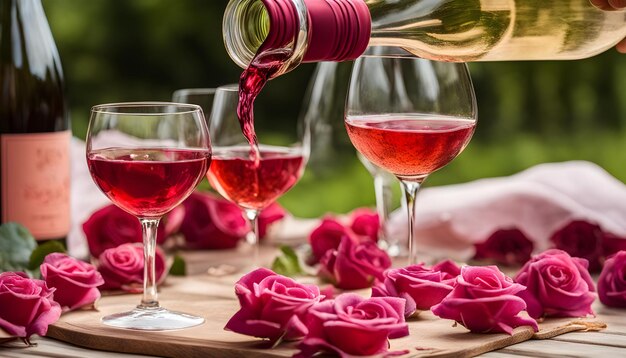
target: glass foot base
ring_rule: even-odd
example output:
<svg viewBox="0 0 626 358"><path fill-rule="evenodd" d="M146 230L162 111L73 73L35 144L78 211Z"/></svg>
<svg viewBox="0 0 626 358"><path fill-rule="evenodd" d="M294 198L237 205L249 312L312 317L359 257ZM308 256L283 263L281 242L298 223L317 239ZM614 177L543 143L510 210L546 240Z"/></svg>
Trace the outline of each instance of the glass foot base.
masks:
<svg viewBox="0 0 626 358"><path fill-rule="evenodd" d="M139 330L159 331L166 330L174 330L187 328L199 325L205 322L204 318L178 312L168 310L160 307L152 308L142 308L138 307L130 311L109 315L102 318L102 323L106 325L121 328Z"/></svg>

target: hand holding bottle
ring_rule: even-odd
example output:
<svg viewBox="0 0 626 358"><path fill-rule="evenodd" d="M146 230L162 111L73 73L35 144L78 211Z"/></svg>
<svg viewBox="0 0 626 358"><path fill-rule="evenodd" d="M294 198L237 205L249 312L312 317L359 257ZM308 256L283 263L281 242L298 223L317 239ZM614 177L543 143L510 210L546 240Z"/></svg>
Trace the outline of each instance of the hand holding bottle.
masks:
<svg viewBox="0 0 626 358"><path fill-rule="evenodd" d="M603 10L609 11L618 10L622 10L626 8L626 0L590 0L593 5ZM615 46L617 50L622 53L626 53L626 37Z"/></svg>

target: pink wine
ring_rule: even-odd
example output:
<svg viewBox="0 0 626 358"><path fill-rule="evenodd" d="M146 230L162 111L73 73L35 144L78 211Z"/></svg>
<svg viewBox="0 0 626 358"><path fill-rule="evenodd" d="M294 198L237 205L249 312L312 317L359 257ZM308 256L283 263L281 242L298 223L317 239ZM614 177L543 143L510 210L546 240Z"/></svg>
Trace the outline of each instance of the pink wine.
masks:
<svg viewBox="0 0 626 358"><path fill-rule="evenodd" d="M160 217L179 204L192 192L205 175L210 163L211 153L207 150L167 149L161 148L134 149L108 148L89 152L87 159L90 172L95 182L107 197L118 206L137 217Z"/></svg>
<svg viewBox="0 0 626 358"><path fill-rule="evenodd" d="M240 147L222 148L218 147L214 149L212 165L207 175L210 183L221 195L244 208L259 210L268 206L295 185L302 174L304 161L300 149L279 147L259 146L260 158L257 163L250 156L248 147L242 146Z"/></svg>
<svg viewBox="0 0 626 358"><path fill-rule="evenodd" d="M388 115L374 115L348 117L345 122L348 134L353 144L360 153L372 162L401 178L412 178L425 176L443 167L456 157L465 147L471 138L474 131L476 122L472 119L468 119L440 116L422 116L402 115L395 117Z"/></svg>
<svg viewBox="0 0 626 358"><path fill-rule="evenodd" d="M239 101L237 109L237 113L242 131L250 146L250 155L254 158L258 158L258 143L254 125L254 101L264 86L284 64L291 54L286 50L279 49L279 50L266 51L260 50L251 63L243 72L240 77L239 88Z"/></svg>

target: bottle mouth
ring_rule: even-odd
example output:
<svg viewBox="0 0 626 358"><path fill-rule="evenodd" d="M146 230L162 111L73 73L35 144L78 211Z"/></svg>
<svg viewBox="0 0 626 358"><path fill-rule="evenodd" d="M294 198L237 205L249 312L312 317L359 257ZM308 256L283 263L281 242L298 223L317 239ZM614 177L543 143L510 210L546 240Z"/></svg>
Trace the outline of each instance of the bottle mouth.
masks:
<svg viewBox="0 0 626 358"><path fill-rule="evenodd" d="M308 28L306 7L303 0L232 0L228 3L223 20L223 31L224 41L228 54L236 64L245 69L253 60L260 49L270 51L290 51L289 59L274 76L275 77L296 67L301 61L306 51Z"/></svg>
<svg viewBox="0 0 626 358"><path fill-rule="evenodd" d="M251 63L257 51L261 46L267 37L270 31L270 20L268 12L261 0L242 0L240 1L230 1L227 6L224 14L223 23L223 31L224 43L228 53L232 60L240 67L245 68Z"/></svg>

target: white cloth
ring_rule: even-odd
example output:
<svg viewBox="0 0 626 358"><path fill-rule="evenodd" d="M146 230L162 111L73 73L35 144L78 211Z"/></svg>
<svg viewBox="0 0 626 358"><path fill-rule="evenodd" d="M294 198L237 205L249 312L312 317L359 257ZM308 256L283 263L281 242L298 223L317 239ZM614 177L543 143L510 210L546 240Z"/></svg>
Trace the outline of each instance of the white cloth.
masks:
<svg viewBox="0 0 626 358"><path fill-rule="evenodd" d="M580 161L570 162L542 164L508 177L483 179L464 184L427 188L418 193L416 204L416 218L415 233L418 245L450 253L456 258L465 259L473 253L473 244L484 240L497 229L516 227L525 233L535 244L535 250L541 251L549 247L549 238L554 231L575 218L597 223L604 230L626 238L626 186L596 164ZM389 227L395 237L407 237L406 212L399 210L392 215Z"/></svg>

